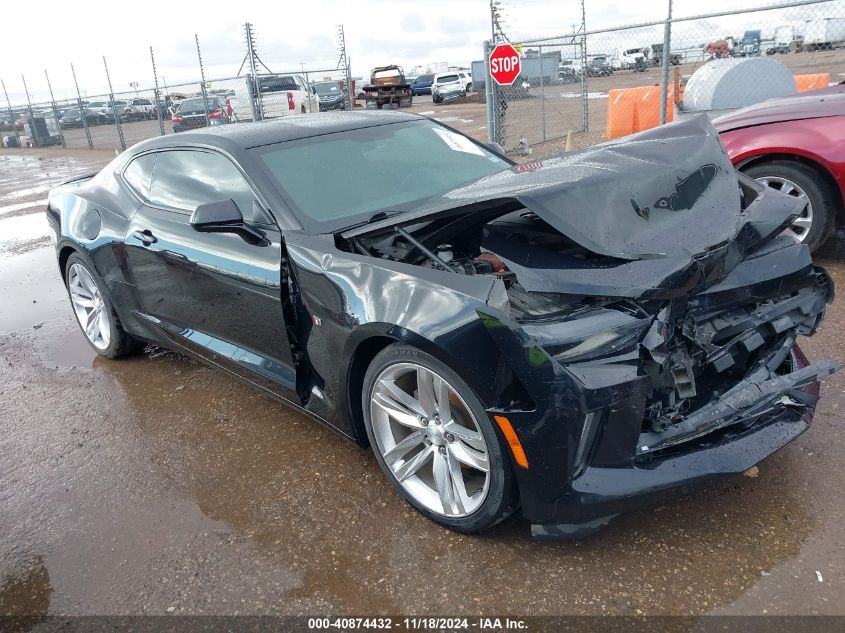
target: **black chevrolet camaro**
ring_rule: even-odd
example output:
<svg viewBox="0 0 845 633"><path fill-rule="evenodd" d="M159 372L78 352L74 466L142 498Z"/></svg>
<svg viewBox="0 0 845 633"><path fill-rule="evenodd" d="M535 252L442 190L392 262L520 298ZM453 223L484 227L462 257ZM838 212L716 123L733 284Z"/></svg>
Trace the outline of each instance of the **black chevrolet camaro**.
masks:
<svg viewBox="0 0 845 633"><path fill-rule="evenodd" d="M48 215L71 305L89 342L103 356L118 358L149 342L195 356L267 391L372 451L395 489L422 514L451 529L478 532L519 510L537 536L581 536L601 527L620 512L709 479L740 473L788 443L809 426L822 378L837 369L831 360L809 363L796 344L797 337L814 333L834 292L828 275L812 263L807 247L783 232L803 204L736 174L707 119L693 119L546 161L515 165L498 152L432 120L397 112L306 115L253 124L236 124L146 140L120 155L97 175L65 183L50 193Z"/></svg>

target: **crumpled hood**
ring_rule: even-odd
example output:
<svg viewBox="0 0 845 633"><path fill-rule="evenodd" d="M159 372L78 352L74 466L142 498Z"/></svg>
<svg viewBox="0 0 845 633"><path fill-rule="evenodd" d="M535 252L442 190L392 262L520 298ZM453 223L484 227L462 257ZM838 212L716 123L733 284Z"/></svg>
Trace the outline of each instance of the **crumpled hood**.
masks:
<svg viewBox="0 0 845 633"><path fill-rule="evenodd" d="M744 221L736 172L719 141L718 134L704 115L574 153L534 163L523 164L452 192L446 196L456 202L495 198L514 198L549 224L582 246L597 254L626 260L649 259L681 254L692 256L734 239Z"/></svg>

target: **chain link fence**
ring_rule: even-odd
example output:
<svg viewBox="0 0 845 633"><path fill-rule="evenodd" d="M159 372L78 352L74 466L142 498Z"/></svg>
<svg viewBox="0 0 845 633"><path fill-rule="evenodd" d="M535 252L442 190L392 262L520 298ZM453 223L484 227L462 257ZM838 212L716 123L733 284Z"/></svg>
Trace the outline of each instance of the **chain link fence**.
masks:
<svg viewBox="0 0 845 633"><path fill-rule="evenodd" d="M250 25L245 25L248 36L247 54L241 69L250 61L248 69L257 68L262 72L246 72L235 77L206 78L197 38L198 80L173 83L159 76L154 53L150 48L151 70L148 85L133 82L131 91L80 92L77 83L76 98L55 99L47 76L50 101L31 101L24 76L22 80L27 97L26 103L11 104L4 80L2 86L5 103L0 106L0 136L5 147L64 147L74 149L100 149L121 151L144 139L196 128L267 119L296 114L353 108L355 103L343 29L339 29L339 60L336 67L310 69L303 66L291 72L272 72L257 58ZM77 74L71 65L75 84ZM110 86L111 80L106 69L106 77Z"/></svg>
<svg viewBox="0 0 845 633"><path fill-rule="evenodd" d="M488 136L514 155L527 154L534 145L549 144L545 151L577 148L640 131L691 113L707 112L711 117L770 98L840 83L845 77L845 2L841 0L796 0L765 4L739 1L736 9L699 15L672 15L671 1L654 8L654 21L591 31L584 22L567 36L539 39L507 40L521 53L522 73L511 86L499 86L488 77ZM500 34L496 43L508 39Z"/></svg>

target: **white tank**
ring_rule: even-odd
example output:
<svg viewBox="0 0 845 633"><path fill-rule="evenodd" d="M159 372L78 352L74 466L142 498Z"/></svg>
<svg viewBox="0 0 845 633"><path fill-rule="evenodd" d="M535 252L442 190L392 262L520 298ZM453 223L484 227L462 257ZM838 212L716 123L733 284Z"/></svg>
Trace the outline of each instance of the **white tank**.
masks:
<svg viewBox="0 0 845 633"><path fill-rule="evenodd" d="M685 111L702 111L720 109L742 108L768 99L794 94L796 90L794 77L785 65L776 60L762 57L740 58L712 60L694 72L688 81L684 92L683 105Z"/></svg>

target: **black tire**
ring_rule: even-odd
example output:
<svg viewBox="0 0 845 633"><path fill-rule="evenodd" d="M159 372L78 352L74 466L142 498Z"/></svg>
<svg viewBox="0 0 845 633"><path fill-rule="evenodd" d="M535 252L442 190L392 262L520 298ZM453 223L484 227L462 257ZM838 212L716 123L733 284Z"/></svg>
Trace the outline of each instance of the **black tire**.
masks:
<svg viewBox="0 0 845 633"><path fill-rule="evenodd" d="M82 266L91 275L101 294L103 303L109 315L110 331L110 345L104 349L100 349L94 346L85 334L81 323L77 322L84 336L94 350L102 356L114 359L129 355L142 347L144 344L125 332L115 311L106 288L91 266L79 255L75 253L69 256L65 264L64 276L66 289L70 297L70 290L68 286L70 276L69 272L72 265L77 264Z"/></svg>
<svg viewBox="0 0 845 633"><path fill-rule="evenodd" d="M366 372L362 393L362 404L366 431L376 459L389 481L405 500L427 518L451 530L466 533L478 532L489 528L508 517L518 506L518 492L510 456L479 399L468 385L449 367L437 359L414 347L397 343L387 347L374 358ZM475 417L486 442L488 451L490 481L486 499L476 511L464 517L452 517L432 512L407 494L382 456L374 435L370 413L370 400L376 379L382 371L392 365L405 362L416 363L439 374L457 390Z"/></svg>
<svg viewBox="0 0 845 633"><path fill-rule="evenodd" d="M754 179L768 177L785 178L795 183L805 192L812 206L813 214L813 220L807 236L804 240L813 252L820 248L833 232L836 217L837 202L834 193L829 185L818 171L812 167L794 160L772 160L755 163L746 169L742 169L743 173Z"/></svg>

